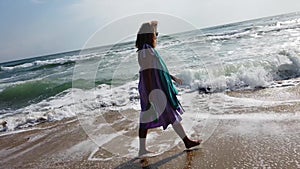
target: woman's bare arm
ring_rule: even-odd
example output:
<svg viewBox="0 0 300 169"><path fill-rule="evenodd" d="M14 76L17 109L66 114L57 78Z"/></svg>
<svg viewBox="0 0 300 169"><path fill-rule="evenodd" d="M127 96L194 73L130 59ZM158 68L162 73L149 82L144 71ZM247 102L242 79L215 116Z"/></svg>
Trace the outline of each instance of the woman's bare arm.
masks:
<svg viewBox="0 0 300 169"><path fill-rule="evenodd" d="M173 80L180 85L184 84L182 83L184 82L180 79L170 74L172 80Z"/></svg>

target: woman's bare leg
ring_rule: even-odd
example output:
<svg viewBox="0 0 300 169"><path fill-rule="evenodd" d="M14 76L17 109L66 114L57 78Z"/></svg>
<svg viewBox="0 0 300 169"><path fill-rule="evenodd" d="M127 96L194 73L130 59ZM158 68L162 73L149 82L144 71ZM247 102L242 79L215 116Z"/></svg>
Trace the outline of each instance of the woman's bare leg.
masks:
<svg viewBox="0 0 300 169"><path fill-rule="evenodd" d="M186 134L180 122L175 121L172 125L172 126L175 131L180 137L183 141L185 145L185 147L189 149L190 148L196 146L200 144L201 140L194 141L189 139L186 135Z"/></svg>
<svg viewBox="0 0 300 169"><path fill-rule="evenodd" d="M138 155L140 156L144 154L149 153L149 152L146 148L146 138L148 130L149 129L141 129L140 127L139 132L139 151Z"/></svg>

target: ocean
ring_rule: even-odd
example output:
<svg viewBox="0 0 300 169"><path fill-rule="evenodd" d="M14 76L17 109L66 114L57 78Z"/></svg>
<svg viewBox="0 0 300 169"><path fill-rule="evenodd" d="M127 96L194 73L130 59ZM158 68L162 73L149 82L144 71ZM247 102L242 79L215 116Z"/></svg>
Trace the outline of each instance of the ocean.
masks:
<svg viewBox="0 0 300 169"><path fill-rule="evenodd" d="M183 124L189 133L197 137L197 133L207 140L218 124L218 119L240 119L265 120L272 119L278 120L299 118L300 90L300 12L281 15L234 23L169 35L159 35L157 50L164 59L170 72L184 81L184 85L177 85L179 92L178 97L186 111L183 116ZM140 110L138 88L139 68L134 40L114 45L94 48L83 52L80 50L14 61L0 64L0 122L4 121L8 122L8 129L3 134L29 129L43 122L50 122L72 117L82 120L81 124L88 134L95 135L90 125L96 115L101 115L105 112L112 111ZM105 135L106 139L98 140L98 144L102 144L125 132L122 130ZM139 114L133 115L127 114L131 127L137 127L139 122L130 119L137 119ZM175 145L181 140L171 143L165 145ZM150 139L159 136L150 134ZM166 148L163 145L160 149Z"/></svg>

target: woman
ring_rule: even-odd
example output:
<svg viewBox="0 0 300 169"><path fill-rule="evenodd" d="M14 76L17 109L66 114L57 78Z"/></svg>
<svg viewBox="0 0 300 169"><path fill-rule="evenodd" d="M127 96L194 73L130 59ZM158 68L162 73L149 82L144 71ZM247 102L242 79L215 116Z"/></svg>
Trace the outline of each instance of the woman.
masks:
<svg viewBox="0 0 300 169"><path fill-rule="evenodd" d="M180 116L184 111L176 96L178 92L172 81L173 79L177 84L182 84L182 80L174 76L170 75L164 62L155 49L157 42L157 21L153 21L151 22L142 24L138 32L136 42L136 46L138 49L138 60L140 67L140 74L138 87L139 89L141 109L139 131L139 156L141 156L150 153L146 148L146 138L148 129L162 126L164 131L170 123L171 124L176 133L181 137L187 149L194 147L200 144L201 140L193 141L188 138L180 122L182 120Z"/></svg>

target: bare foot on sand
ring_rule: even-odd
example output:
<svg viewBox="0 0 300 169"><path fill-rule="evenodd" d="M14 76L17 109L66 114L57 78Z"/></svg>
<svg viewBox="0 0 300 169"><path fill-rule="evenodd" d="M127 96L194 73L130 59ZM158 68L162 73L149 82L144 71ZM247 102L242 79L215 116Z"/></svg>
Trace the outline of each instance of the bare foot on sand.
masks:
<svg viewBox="0 0 300 169"><path fill-rule="evenodd" d="M138 154L138 157L145 156L147 156L149 154L153 154L153 152L146 150L140 150Z"/></svg>
<svg viewBox="0 0 300 169"><path fill-rule="evenodd" d="M184 142L186 148L189 149L194 147L200 145L200 144L202 140L196 140L198 141L189 140L188 138L188 140Z"/></svg>

